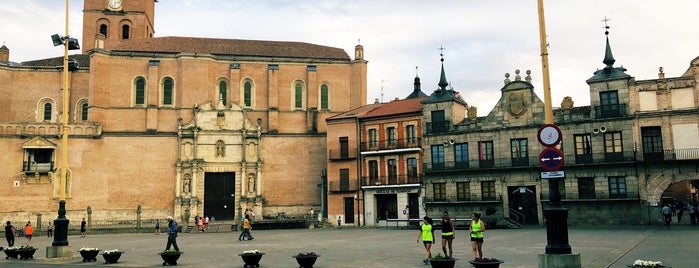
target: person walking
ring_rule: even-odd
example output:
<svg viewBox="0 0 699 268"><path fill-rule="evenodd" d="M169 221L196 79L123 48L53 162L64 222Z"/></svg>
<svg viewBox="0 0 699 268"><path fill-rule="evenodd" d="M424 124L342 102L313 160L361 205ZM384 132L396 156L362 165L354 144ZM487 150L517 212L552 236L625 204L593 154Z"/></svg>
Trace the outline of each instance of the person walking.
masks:
<svg viewBox="0 0 699 268"><path fill-rule="evenodd" d="M678 202L677 201L675 210L676 208L677 221L678 225L680 223L683 216L684 206L685 205L681 202Z"/></svg>
<svg viewBox="0 0 699 268"><path fill-rule="evenodd" d="M159 235L160 233L160 224L159 219L156 219L155 224L155 235Z"/></svg>
<svg viewBox="0 0 699 268"><path fill-rule="evenodd" d="M669 227L672 220L672 211L669 205L667 203L662 207L661 211L663 215L663 219L666 226Z"/></svg>
<svg viewBox="0 0 699 268"><path fill-rule="evenodd" d="M33 227L30 221L28 221L24 228L25 236L27 239L28 243L31 243L32 238L33 234Z"/></svg>
<svg viewBox="0 0 699 268"><path fill-rule="evenodd" d="M15 238L16 229L11 225L11 221L7 221L6 223L5 230L5 235L8 245L8 247L12 247L14 246Z"/></svg>
<svg viewBox="0 0 699 268"><path fill-rule="evenodd" d="M247 236L248 240L253 240L254 238L252 237L250 232L251 228L249 217L249 215L245 215L244 217L243 224L243 228L241 233L239 236L239 241L244 241Z"/></svg>
<svg viewBox="0 0 699 268"><path fill-rule="evenodd" d="M451 257L453 253L452 246L453 240L455 237L455 228L453 220L449 216L448 212L444 211L441 224L442 228L441 233L441 239L442 249L445 256ZM448 255L447 252L447 245L448 247Z"/></svg>
<svg viewBox="0 0 699 268"><path fill-rule="evenodd" d="M83 217L80 225L81 237L82 238L86 237L86 222L84 217Z"/></svg>
<svg viewBox="0 0 699 268"><path fill-rule="evenodd" d="M48 237L52 237L53 235L53 229L54 227L52 223L50 221L47 228L47 235Z"/></svg>
<svg viewBox="0 0 699 268"><path fill-rule="evenodd" d="M429 264L430 260L432 259L431 250L431 246L434 241L434 237L432 225L433 222L431 218L427 216L423 217L423 222L417 241L419 243L421 238L426 251L426 258L422 261L425 265Z"/></svg>
<svg viewBox="0 0 699 268"><path fill-rule="evenodd" d="M688 209L690 220L690 224L692 225L696 224L696 208L694 204L690 202L688 205Z"/></svg>
<svg viewBox="0 0 699 268"><path fill-rule="evenodd" d="M342 220L341 216L338 216L337 222L338 226L338 228L341 228Z"/></svg>
<svg viewBox="0 0 699 268"><path fill-rule="evenodd" d="M471 241L472 255L474 260L477 258L483 258L482 246L483 242L484 242L483 233L485 230L485 223L480 219L482 214L477 212L472 214L472 220L469 227Z"/></svg>
<svg viewBox="0 0 699 268"><path fill-rule="evenodd" d="M166 246L166 250L170 250L170 247L173 246L175 251L179 252L179 248L176 241L177 236L178 228L176 221L174 220L172 216L168 216L167 219L168 223L168 227L167 231L168 237Z"/></svg>

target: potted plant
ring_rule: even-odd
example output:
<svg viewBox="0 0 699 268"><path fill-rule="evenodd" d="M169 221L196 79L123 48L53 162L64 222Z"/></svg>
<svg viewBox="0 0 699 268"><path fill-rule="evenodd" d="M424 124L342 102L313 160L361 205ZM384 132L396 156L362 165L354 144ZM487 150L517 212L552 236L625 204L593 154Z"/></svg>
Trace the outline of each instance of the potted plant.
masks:
<svg viewBox="0 0 699 268"><path fill-rule="evenodd" d="M657 268L667 267L666 265L665 267L661 261L639 260L641 259L634 261L634 263L630 265L627 265L627 267L638 268L654 267Z"/></svg>
<svg viewBox="0 0 699 268"><path fill-rule="evenodd" d="M123 253L124 252L117 250L119 249L113 249L111 250L106 250L102 255L105 260L106 263L117 263L120 257Z"/></svg>
<svg viewBox="0 0 699 268"><path fill-rule="evenodd" d="M161 257L163 261L163 265L177 265L177 261L180 257L180 255L184 253L183 252L174 250L166 250L159 253L158 253Z"/></svg>
<svg viewBox="0 0 699 268"><path fill-rule="evenodd" d="M82 262L96 261L96 258L99 253L100 249L96 248L84 247L78 251L83 259Z"/></svg>
<svg viewBox="0 0 699 268"><path fill-rule="evenodd" d="M18 254L17 251L18 247L9 247L5 249L4 250L4 251L6 255L6 259L14 259L18 258Z"/></svg>
<svg viewBox="0 0 699 268"><path fill-rule="evenodd" d="M310 251L312 252L303 252L296 254L298 255L291 256L294 257L301 268L312 268L320 254L317 254L316 252Z"/></svg>
<svg viewBox="0 0 699 268"><path fill-rule="evenodd" d="M433 268L453 268L455 265L455 261L458 260L449 256L444 256L440 254L442 253L438 253L438 255L434 257L430 260L430 263Z"/></svg>
<svg viewBox="0 0 699 268"><path fill-rule="evenodd" d="M479 268L495 268L499 267L500 263L501 265L505 261L494 258L488 258L484 257L482 258L478 258L469 261L474 267Z"/></svg>
<svg viewBox="0 0 699 268"><path fill-rule="evenodd" d="M243 267L259 267L259 263L262 257L265 253L261 252L260 251L255 249L256 250L249 250L245 251L238 255L243 259L244 263Z"/></svg>
<svg viewBox="0 0 699 268"><path fill-rule="evenodd" d="M28 245L27 245L17 248L16 252L18 253L19 257L20 260L24 260L33 259L33 256L37 249L32 246Z"/></svg>

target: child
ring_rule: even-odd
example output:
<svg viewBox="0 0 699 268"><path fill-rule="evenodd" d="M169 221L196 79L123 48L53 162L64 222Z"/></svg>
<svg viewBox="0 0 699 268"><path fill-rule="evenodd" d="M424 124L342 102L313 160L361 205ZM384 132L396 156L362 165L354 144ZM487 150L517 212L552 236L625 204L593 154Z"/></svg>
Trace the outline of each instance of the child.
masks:
<svg viewBox="0 0 699 268"><path fill-rule="evenodd" d="M426 215L423 219L423 224L421 227L420 233L417 239L418 244L420 242L420 238L422 238L423 243L426 250L426 258L422 261L425 265L429 264L432 257L431 254L431 246L433 242L433 237L434 237L433 233L434 231L432 227L432 223L433 223L431 218Z"/></svg>

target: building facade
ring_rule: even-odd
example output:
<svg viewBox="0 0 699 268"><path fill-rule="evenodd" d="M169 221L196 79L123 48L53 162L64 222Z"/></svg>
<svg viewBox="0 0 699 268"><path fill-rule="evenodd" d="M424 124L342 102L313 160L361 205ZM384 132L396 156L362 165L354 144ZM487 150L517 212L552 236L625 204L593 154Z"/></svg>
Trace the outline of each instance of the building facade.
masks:
<svg viewBox="0 0 699 268"><path fill-rule="evenodd" d="M70 72L70 111L62 111L62 83L62 57L19 63L11 62L10 50L4 45L0 53L0 145L7 150L0 158L8 173L0 179L0 220L34 220L39 215L55 215L60 184L61 151L68 149L67 204L69 218L90 217L95 220L135 219L137 210L143 219L163 218L169 215L186 222L198 215L214 217L218 220L236 220L246 208L252 209L258 216L275 217L280 213L291 215L307 215L309 208L321 209L321 193L317 188L326 165L326 118L366 104L366 80L367 62L363 57L363 46L356 45L353 59L342 49L299 42L289 42L179 37L153 37L155 0L104 1L84 1L83 24L83 53L69 56L79 62L80 70ZM62 116L69 116L69 148L59 146Z"/></svg>

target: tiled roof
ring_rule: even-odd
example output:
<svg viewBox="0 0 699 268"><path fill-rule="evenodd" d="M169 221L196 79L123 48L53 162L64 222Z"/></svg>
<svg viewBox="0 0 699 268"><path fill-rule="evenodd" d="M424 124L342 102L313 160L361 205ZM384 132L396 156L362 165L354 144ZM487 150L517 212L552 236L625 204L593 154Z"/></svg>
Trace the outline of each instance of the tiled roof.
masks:
<svg viewBox="0 0 699 268"><path fill-rule="evenodd" d="M130 39L122 40L110 49L116 51L149 52L180 53L204 53L221 55L242 56L271 57L304 58L325 59L346 60L350 59L348 55L343 49L306 43L300 42L271 41L253 40L227 39L202 38L187 37L160 37L156 38L148 38Z"/></svg>
<svg viewBox="0 0 699 268"><path fill-rule="evenodd" d="M361 118L381 117L382 116L397 115L411 113L422 113L422 107L421 101L426 97L421 97L419 98L414 98L399 100L395 100L388 103L383 103L379 106L360 117Z"/></svg>
<svg viewBox="0 0 699 268"><path fill-rule="evenodd" d="M362 116L376 107L382 105L379 103L373 103L375 104L370 104L359 107L346 112L341 113L333 116L326 119L327 121L334 120L352 118L356 118Z"/></svg>
<svg viewBox="0 0 699 268"><path fill-rule="evenodd" d="M573 107L569 110L570 114L579 115L583 115L590 114L591 110L591 106L581 106L579 107ZM563 114L567 111L563 109L557 107L552 110L554 115Z"/></svg>
<svg viewBox="0 0 699 268"><path fill-rule="evenodd" d="M58 57L29 61L21 62L21 66L25 66L44 67L50 66L63 67L63 56ZM80 68L90 68L90 59L88 55L84 54L76 54L74 55L69 55L69 59L73 59L77 60Z"/></svg>

